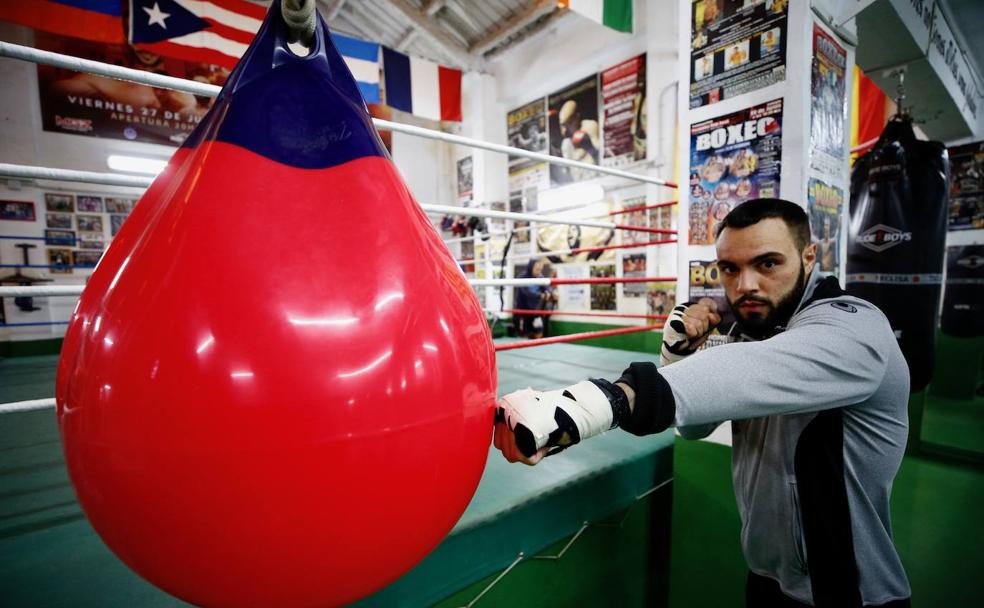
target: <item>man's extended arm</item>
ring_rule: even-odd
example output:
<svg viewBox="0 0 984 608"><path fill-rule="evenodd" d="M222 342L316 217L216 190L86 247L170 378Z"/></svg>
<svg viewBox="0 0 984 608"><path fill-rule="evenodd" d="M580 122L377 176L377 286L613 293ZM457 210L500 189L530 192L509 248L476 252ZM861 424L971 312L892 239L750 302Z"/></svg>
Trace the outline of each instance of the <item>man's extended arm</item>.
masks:
<svg viewBox="0 0 984 608"><path fill-rule="evenodd" d="M764 341L722 345L659 370L651 363L633 363L615 384L596 380L596 390L587 385L573 400L573 407L604 414L611 424L638 435L660 432L671 426L688 426L780 414L802 413L844 406L863 401L878 388L884 375L888 351L898 348L887 320L874 306L852 299L850 304L841 307L822 301L803 313L786 332ZM515 458L532 464L546 453L546 447L572 444L598 433L594 429L578 433L574 440L551 443L550 436L557 437L553 421L559 419L568 402L551 401L549 413L535 417L527 415L541 404L538 400L515 397L516 393L503 399L502 406L507 428L497 428L496 446L512 441L511 432L499 439L500 432L516 430L520 417L545 421L540 427L524 430L536 438L537 451L521 450L524 458ZM632 391L620 390L622 384Z"/></svg>

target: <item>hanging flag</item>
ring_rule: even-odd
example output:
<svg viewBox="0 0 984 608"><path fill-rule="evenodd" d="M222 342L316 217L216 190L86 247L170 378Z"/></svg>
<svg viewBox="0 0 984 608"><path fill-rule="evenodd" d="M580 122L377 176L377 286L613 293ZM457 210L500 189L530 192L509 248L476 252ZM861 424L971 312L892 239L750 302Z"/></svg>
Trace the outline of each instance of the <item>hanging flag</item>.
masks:
<svg viewBox="0 0 984 608"><path fill-rule="evenodd" d="M0 2L0 20L12 22L38 30L103 43L121 44L125 41L121 0L12 0Z"/></svg>
<svg viewBox="0 0 984 608"><path fill-rule="evenodd" d="M364 41L332 33L331 37L335 45L355 79L364 99L367 104L378 104L381 100L380 91L379 44Z"/></svg>
<svg viewBox="0 0 984 608"><path fill-rule="evenodd" d="M383 68L387 105L418 116L434 120L461 121L461 71L443 66L421 58L408 56L383 46Z"/></svg>
<svg viewBox="0 0 984 608"><path fill-rule="evenodd" d="M262 6L241 0L130 0L129 40L137 47L161 55L193 62L209 63L231 69L248 47L266 14L266 9Z"/></svg>
<svg viewBox="0 0 984 608"><path fill-rule="evenodd" d="M633 29L633 0L558 0L559 6L581 14L592 20L605 26L621 32L631 33Z"/></svg>
<svg viewBox="0 0 984 608"><path fill-rule="evenodd" d="M232 69L246 50L260 26L266 12L264 7L241 0L130 0L130 41L139 48L165 56L193 62L208 63ZM356 80L367 103L379 103L379 45L332 33L332 39Z"/></svg>
<svg viewBox="0 0 984 608"><path fill-rule="evenodd" d="M894 111L894 104L880 89L855 66L854 71L851 116L851 147L852 163L858 157L869 150L878 139L890 116Z"/></svg>

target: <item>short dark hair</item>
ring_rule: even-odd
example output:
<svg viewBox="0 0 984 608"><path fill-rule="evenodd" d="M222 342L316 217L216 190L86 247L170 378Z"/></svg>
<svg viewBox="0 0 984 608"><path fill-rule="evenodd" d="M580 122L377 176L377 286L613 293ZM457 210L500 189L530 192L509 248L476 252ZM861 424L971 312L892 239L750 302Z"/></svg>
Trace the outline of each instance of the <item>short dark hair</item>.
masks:
<svg viewBox="0 0 984 608"><path fill-rule="evenodd" d="M725 228L744 228L769 218L781 218L787 226L798 250L802 252L811 241L811 236L808 216L802 207L790 201L772 198L757 198L738 205L735 209L731 210L715 230L718 238Z"/></svg>

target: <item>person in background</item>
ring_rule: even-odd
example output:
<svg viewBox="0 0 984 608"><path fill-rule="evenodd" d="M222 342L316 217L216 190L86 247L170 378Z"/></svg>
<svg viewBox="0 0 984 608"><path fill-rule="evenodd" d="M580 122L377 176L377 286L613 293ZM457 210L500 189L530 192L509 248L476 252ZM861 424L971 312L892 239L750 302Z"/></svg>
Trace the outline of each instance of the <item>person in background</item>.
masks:
<svg viewBox="0 0 984 608"><path fill-rule="evenodd" d="M546 291L545 286L535 285L529 286L518 286L514 288L514 308L524 310L535 310L541 308L542 299ZM513 320L518 336L534 339L543 336L541 316L529 314L514 314ZM542 259L530 258L526 270L517 278L542 278L545 264Z"/></svg>

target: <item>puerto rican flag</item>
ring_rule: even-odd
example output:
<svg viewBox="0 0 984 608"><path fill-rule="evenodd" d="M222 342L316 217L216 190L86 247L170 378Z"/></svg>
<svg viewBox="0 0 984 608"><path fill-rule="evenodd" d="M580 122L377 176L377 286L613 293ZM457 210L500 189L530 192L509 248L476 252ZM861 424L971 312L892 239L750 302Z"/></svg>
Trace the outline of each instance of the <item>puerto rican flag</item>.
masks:
<svg viewBox="0 0 984 608"><path fill-rule="evenodd" d="M191 62L217 65L232 69L248 48L266 15L266 8L241 0L130 0L129 39L135 46L161 55ZM380 45L331 33L332 40L355 78L366 103L380 103L379 51Z"/></svg>
<svg viewBox="0 0 984 608"><path fill-rule="evenodd" d="M129 0L130 15L129 30L129 39L135 46L158 54L191 62L207 63L232 69L248 47L266 15L266 8L243 0Z"/></svg>

